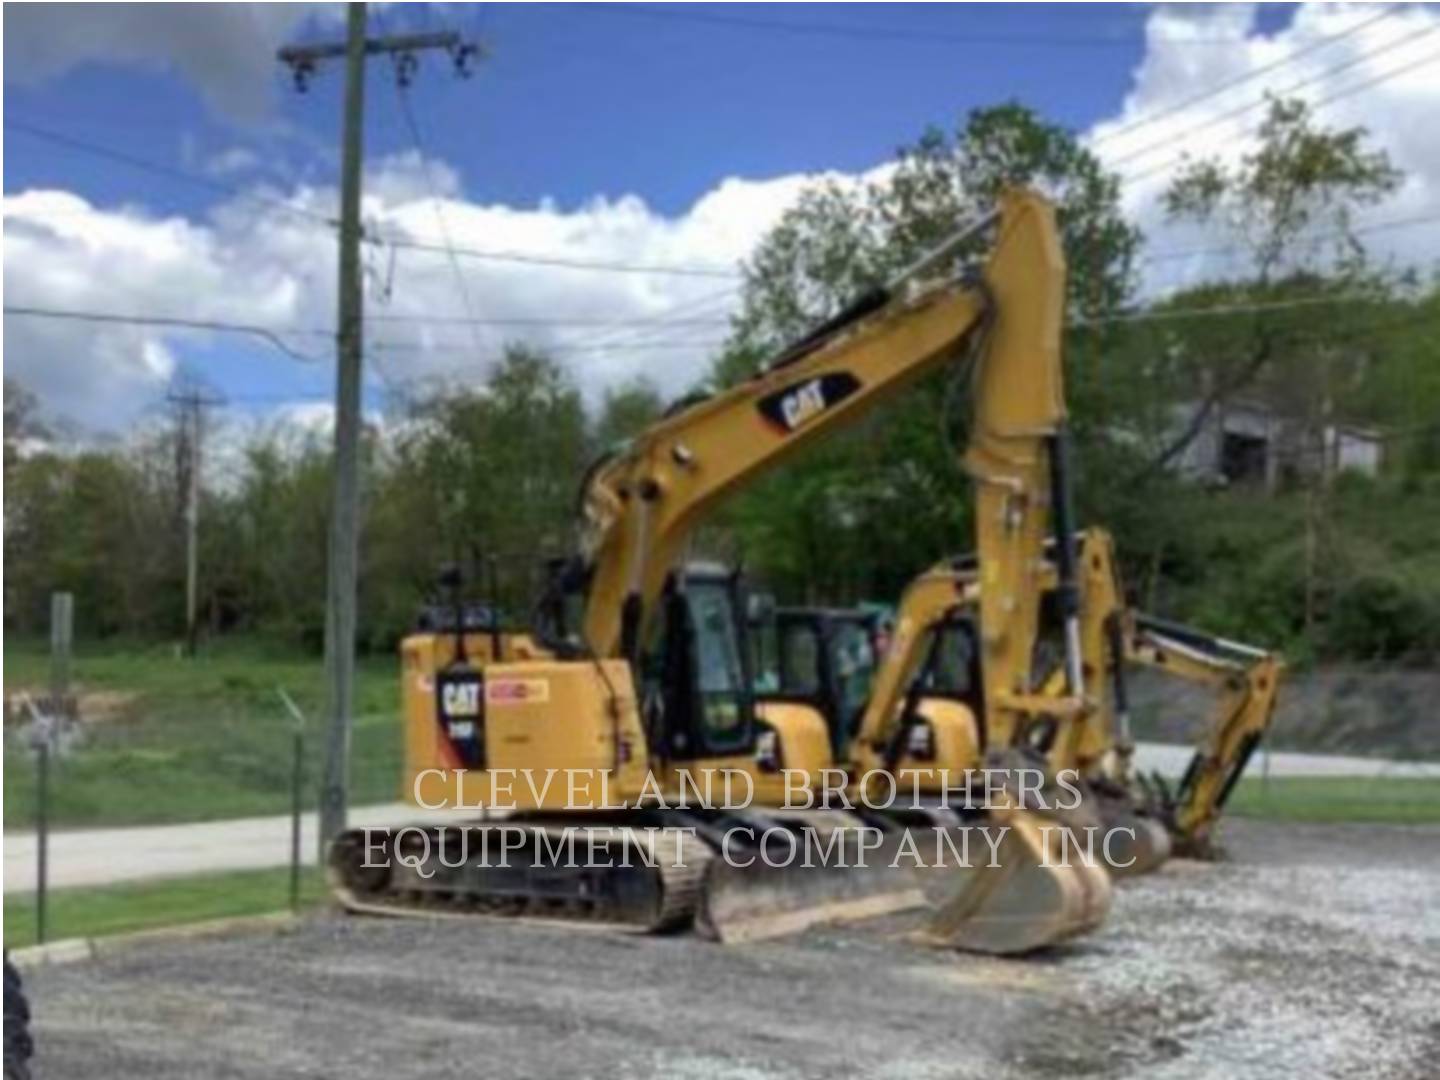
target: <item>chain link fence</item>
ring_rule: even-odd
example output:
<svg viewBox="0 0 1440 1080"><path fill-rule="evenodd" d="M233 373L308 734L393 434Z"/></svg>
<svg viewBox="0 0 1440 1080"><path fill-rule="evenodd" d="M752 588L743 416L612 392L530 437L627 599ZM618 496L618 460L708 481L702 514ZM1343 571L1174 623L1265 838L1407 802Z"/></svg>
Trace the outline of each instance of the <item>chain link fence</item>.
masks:
<svg viewBox="0 0 1440 1080"><path fill-rule="evenodd" d="M90 932L88 926L65 926L66 893L98 889L114 891L193 885L199 875L236 878L230 884L244 892L262 888L274 893L273 910L300 903L303 890L313 891L318 849L315 815L324 748L321 717L300 707L284 686L269 691L270 707L243 706L149 712L102 692L52 695L19 692L6 697L4 769L6 936L41 941ZM403 728L397 712L366 712L353 718L349 803L363 824L402 798ZM247 904L264 908L264 897L250 896ZM11 910L28 912L23 923Z"/></svg>

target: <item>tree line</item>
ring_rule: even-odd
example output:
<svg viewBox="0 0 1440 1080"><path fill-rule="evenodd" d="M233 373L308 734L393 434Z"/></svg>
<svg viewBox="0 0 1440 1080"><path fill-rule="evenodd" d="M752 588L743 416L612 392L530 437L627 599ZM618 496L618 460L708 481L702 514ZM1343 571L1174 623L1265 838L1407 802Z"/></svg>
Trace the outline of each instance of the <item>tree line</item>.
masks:
<svg viewBox="0 0 1440 1080"><path fill-rule="evenodd" d="M934 129L900 151L895 168L873 184L816 187L788 211L745 264L740 310L701 390L718 390L756 370L776 349L913 259L1012 183L1034 184L1056 199L1069 268L1067 376L1081 518L1113 529L1130 589L1151 610L1286 650L1293 658L1433 662L1440 644L1440 342L1440 297L1433 284L1370 258L1355 212L1384 202L1404 180L1360 129L1328 130L1298 102L1272 101L1257 150L1235 165L1189 159L1166 190L1165 213L1231 240L1224 275L1136 307L1143 237L1122 211L1122 183L1068 132L1015 103L971 112L949 133ZM433 389L395 406L365 438L361 589L361 647L388 650L410 625L443 563L469 567L477 598L493 564L497 604L516 622L526 619L544 561L572 547L578 482L590 460L656 418L665 404L644 380L613 390L589 409L569 372L541 351L516 343L482 386ZM966 421L964 366L959 363L739 496L702 530L696 550L737 561L782 599L834 603L894 599L914 572L970 544L970 494L958 462ZM51 589L74 591L84 631L154 640L178 637L183 615L183 508L175 432L159 428L120 447L60 451L46 443L41 404L5 381L5 628L22 634L42 631ZM209 635L251 633L316 650L321 644L329 473L329 437L280 424L248 437L221 481L206 483L200 513L201 612ZM1239 401L1262 401L1297 428L1272 485L1222 484L1189 478L1176 468L1216 414ZM1385 450L1378 477L1335 469L1325 435L1339 423L1372 427Z"/></svg>

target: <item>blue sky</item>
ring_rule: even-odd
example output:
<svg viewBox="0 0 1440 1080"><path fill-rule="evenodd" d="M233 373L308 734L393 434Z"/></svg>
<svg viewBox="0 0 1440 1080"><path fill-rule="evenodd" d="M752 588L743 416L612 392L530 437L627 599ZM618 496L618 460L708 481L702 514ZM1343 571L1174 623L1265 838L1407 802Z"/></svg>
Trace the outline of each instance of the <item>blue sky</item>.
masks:
<svg viewBox="0 0 1440 1080"><path fill-rule="evenodd" d="M432 150L460 169L468 197L525 205L548 195L570 205L600 193L640 193L659 210L677 213L724 176L870 168L930 123L950 124L969 107L1016 96L1058 121L1081 130L1115 110L1143 51L1143 6L1037 5L804 4L704 5L714 16L964 37L1050 35L1076 44L986 42L974 48L956 40L793 32L620 11L609 5L482 5L416 10L376 9L371 21L383 29L455 27L493 50L470 81L454 80L443 57L430 57L415 88ZM92 60L44 83L7 85L7 113L184 168L195 154L241 144L277 156L302 176L323 176L335 169L331 148L338 138L339 72L332 67L306 95L295 95L276 64L270 116L237 118L216 113L188 80L172 71L139 69ZM66 185L98 200L136 199L190 211L210 198L177 184L160 191L152 178L16 136L4 179L7 192L35 185ZM368 148L378 154L408 147L385 64L371 64ZM292 35L299 40L334 37L340 30L331 19L310 19ZM681 5L654 5L652 10L686 16Z"/></svg>
<svg viewBox="0 0 1440 1080"><path fill-rule="evenodd" d="M455 80L443 56L427 57L413 89L432 181L441 185L452 230L477 246L724 266L740 258L808 175L865 173L932 122L952 127L967 109L1015 97L1082 134L1146 117L1380 11L1357 4L1336 12L1288 5L1176 11L1140 5L713 4L685 11L680 5L460 5L372 7L372 30L456 28L489 47L472 80ZM7 302L208 313L212 317L316 327L330 321L330 256L324 236L305 241L259 204L36 140L11 126L18 121L123 151L193 176L325 212L335 184L340 72L332 65L300 96L271 57L278 42L338 36L341 14L332 4L197 11L113 4L86 12L57 5L6 6L6 227L23 220L34 230L7 240ZM326 364L299 365L250 340L68 327L64 345L90 352L90 368L54 368L59 328L18 330L6 319L7 370L33 383L55 408L91 425L150 400L175 364L196 368L238 400L322 396L329 387ZM702 296L704 281L598 281L594 276L467 264L471 305L490 315L625 313L654 318ZM377 212L434 237L425 171L413 156L387 64L372 61L366 140ZM483 343L454 328L418 330L388 362L394 378L462 372L464 343L495 349L503 332L486 330ZM402 262L393 311L458 313L464 299L441 261L423 264ZM586 354L588 390L657 366L635 347L628 356ZM669 390L703 370L705 346L697 343L660 373ZM1406 196L1419 207L1440 199L1440 164L1413 152L1428 189ZM1283 86L1285 71L1216 99L1217 109ZM1364 48L1405 34L1400 24L1367 30ZM1136 197L1132 210L1147 226L1154 221L1153 193ZM80 373L108 364L101 397ZM114 243L112 255L86 263L78 249ZM584 332L570 330L549 342L583 350ZM1314 59L1319 69L1348 55L1339 45ZM1224 126L1196 148L1225 147ZM1412 75L1401 106L1419 109ZM179 241L159 226L168 218L184 226ZM724 300L699 309L719 319L729 308ZM1379 128L1373 100L1360 115ZM65 215L87 222L65 233ZM325 341L299 342L324 355Z"/></svg>

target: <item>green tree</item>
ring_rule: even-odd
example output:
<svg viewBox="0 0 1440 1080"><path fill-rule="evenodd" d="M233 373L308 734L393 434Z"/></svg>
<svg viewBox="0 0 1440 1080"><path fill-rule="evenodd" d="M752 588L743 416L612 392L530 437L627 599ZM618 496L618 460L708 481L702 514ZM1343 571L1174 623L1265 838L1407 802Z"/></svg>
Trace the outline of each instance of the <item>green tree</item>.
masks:
<svg viewBox="0 0 1440 1080"><path fill-rule="evenodd" d="M1334 130L1318 126L1304 101L1272 99L1259 132L1259 147L1232 166L1214 158L1188 161L1164 195L1169 218L1217 227L1248 255L1250 264L1228 287L1212 287L1182 300L1230 301L1260 305L1328 294L1348 295L1364 288L1384 298L1383 282L1371 269L1364 244L1353 228L1355 210L1376 204L1395 190L1401 177L1384 151L1369 147L1364 127ZM1287 315L1262 311L1224 324L1233 331L1225 348L1189 349L1189 376L1207 388L1187 422L1152 456L1151 468L1162 467L1177 458L1197 437L1217 406L1249 388L1268 369L1297 354L1313 371L1313 336L1338 329L1335 309L1316 305L1305 319L1310 338L1297 347L1295 335L1286 332L1296 321Z"/></svg>
<svg viewBox="0 0 1440 1080"><path fill-rule="evenodd" d="M388 446L383 467L379 469L367 535L368 606L381 637L392 637L413 617L415 604L429 592L437 568L449 562L471 570L473 596L483 590L474 579L487 559L499 560L502 605L513 616L524 616L539 584L538 569L545 555L565 550L571 541L577 485L589 455L586 418L580 395L566 371L547 356L513 345L485 386L437 392L418 402Z"/></svg>
<svg viewBox="0 0 1440 1080"><path fill-rule="evenodd" d="M606 391L595 424L595 441L600 449L607 449L634 437L661 416L665 406L658 390L647 378L639 377Z"/></svg>

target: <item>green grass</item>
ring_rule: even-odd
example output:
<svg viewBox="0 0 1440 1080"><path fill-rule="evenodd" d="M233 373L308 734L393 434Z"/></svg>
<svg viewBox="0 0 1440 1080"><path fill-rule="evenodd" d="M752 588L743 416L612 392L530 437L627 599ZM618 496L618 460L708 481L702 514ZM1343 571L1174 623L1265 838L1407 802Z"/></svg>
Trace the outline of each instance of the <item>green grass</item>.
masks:
<svg viewBox="0 0 1440 1080"><path fill-rule="evenodd" d="M1440 824L1440 779L1419 779L1287 777L1266 780L1247 776L1236 788L1225 810L1228 815L1291 822L1405 824Z"/></svg>
<svg viewBox="0 0 1440 1080"><path fill-rule="evenodd" d="M153 882L90 888L74 888L52 891L47 901L47 940L101 936L216 919L281 911L289 908L289 869L246 871ZM7 949L36 944L36 911L33 893L22 897L6 896L4 904L4 940ZM301 873L301 906L313 905L324 898L323 875L309 867Z"/></svg>
<svg viewBox="0 0 1440 1080"><path fill-rule="evenodd" d="M109 695L103 718L91 707L80 741L52 760L51 821L58 827L112 826L206 820L288 812L293 755L292 722L274 690L282 685L311 719L306 756L307 804L313 804L314 779L319 772L323 670L318 658L279 655L243 641L211 650L192 660L177 658L169 647L80 645L73 663L73 679L80 693ZM398 659L378 656L361 661L357 675L357 719L352 741L352 802L388 802L398 797L403 736L398 714ZM7 829L33 827L35 807L35 758L15 737L7 742L4 764L4 821ZM8 695L19 689L43 690L49 662L43 643L5 640L5 688Z"/></svg>

